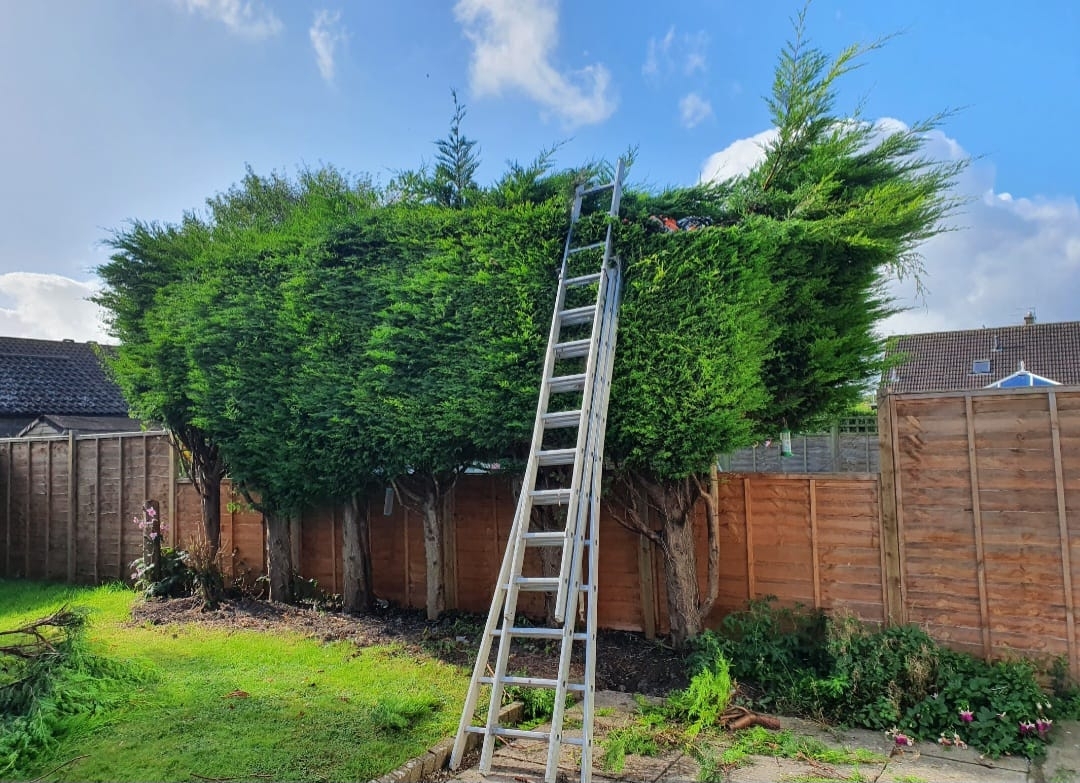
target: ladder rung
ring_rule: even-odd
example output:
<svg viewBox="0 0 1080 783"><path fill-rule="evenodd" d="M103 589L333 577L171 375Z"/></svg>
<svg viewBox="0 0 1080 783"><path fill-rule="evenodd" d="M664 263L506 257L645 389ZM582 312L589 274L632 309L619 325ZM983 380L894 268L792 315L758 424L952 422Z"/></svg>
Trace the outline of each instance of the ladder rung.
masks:
<svg viewBox="0 0 1080 783"><path fill-rule="evenodd" d="M504 676L501 681L505 685L519 685L528 687L545 688L553 689L557 687L557 680L548 678ZM584 683L567 683L567 691L572 692L584 692L585 688ZM478 682L482 684L493 684L493 677L484 677L478 678Z"/></svg>
<svg viewBox="0 0 1080 783"><path fill-rule="evenodd" d="M591 339L582 339L561 343L555 344L555 357L558 359L578 358L587 356L592 342Z"/></svg>
<svg viewBox="0 0 1080 783"><path fill-rule="evenodd" d="M614 188L615 181L596 186L582 191L582 197Z"/></svg>
<svg viewBox="0 0 1080 783"><path fill-rule="evenodd" d="M493 729L491 733L495 736L530 739L548 740L550 736L550 732L537 731L533 730L523 730L500 727ZM466 729L468 733L479 734L488 734L486 726L471 726ZM568 740L564 739L562 744L574 744Z"/></svg>
<svg viewBox="0 0 1080 783"><path fill-rule="evenodd" d="M552 412L543 414L543 418L544 428L549 429L571 427L577 427L580 423L581 413L580 409L574 410Z"/></svg>
<svg viewBox="0 0 1080 783"><path fill-rule="evenodd" d="M514 577L513 582L523 591L557 591L561 584L559 578L555 577L519 577Z"/></svg>
<svg viewBox="0 0 1080 783"><path fill-rule="evenodd" d="M588 338L583 340L571 340L568 342L555 342L555 359L578 359L579 356L589 356L589 348L594 342Z"/></svg>
<svg viewBox="0 0 1080 783"><path fill-rule="evenodd" d="M563 489L541 490L534 490L529 493L535 505L564 505L569 503L571 496L571 489Z"/></svg>
<svg viewBox="0 0 1080 783"><path fill-rule="evenodd" d="M587 375L583 373L553 377L549 383L550 392L571 392L584 390Z"/></svg>
<svg viewBox="0 0 1080 783"><path fill-rule="evenodd" d="M539 531L537 532L527 532L522 536L527 545L538 546L562 546L566 540L566 535L565 531Z"/></svg>
<svg viewBox="0 0 1080 783"><path fill-rule="evenodd" d="M600 241L585 245L571 248L568 250L568 254L575 254L605 247L607 241Z"/></svg>
<svg viewBox="0 0 1080 783"><path fill-rule="evenodd" d="M570 278L566 280L565 285L568 287L577 287L589 285L594 283L598 283L602 275L599 272L586 275Z"/></svg>
<svg viewBox="0 0 1080 783"><path fill-rule="evenodd" d="M567 448L542 451L537 453L538 465L543 466L549 466L572 465L578 452L575 448Z"/></svg>
<svg viewBox="0 0 1080 783"><path fill-rule="evenodd" d="M559 313L560 323L563 325L576 325L592 322L595 312L595 305L588 305L586 306L564 310Z"/></svg>
<svg viewBox="0 0 1080 783"><path fill-rule="evenodd" d="M554 639L561 638L563 634L563 629L559 628L538 627L534 628L530 627L512 627L510 630L510 637L529 638L550 638ZM588 636L583 632L575 632L572 636L573 641L584 641ZM502 629L496 629L492 634L497 637L502 635Z"/></svg>

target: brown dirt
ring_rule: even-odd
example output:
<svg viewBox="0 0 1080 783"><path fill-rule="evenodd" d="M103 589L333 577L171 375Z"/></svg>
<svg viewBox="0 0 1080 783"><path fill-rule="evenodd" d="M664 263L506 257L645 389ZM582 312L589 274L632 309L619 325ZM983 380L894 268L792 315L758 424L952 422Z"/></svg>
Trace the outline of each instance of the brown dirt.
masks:
<svg viewBox="0 0 1080 783"><path fill-rule="evenodd" d="M386 607L371 614L357 615L245 598L224 601L216 611L203 611L201 601L195 598L140 602L132 611L134 624L190 624L238 630L278 631L289 630L323 641L350 641L360 646L399 643L454 664L469 668L473 667L485 617L461 613L449 613L437 622L428 622L423 612ZM648 641L640 634L618 631L603 631L598 636L596 688L658 696L686 685L686 666L682 655L660 641ZM552 676L557 666L558 646L555 642L515 642L507 671L526 672L531 676ZM575 643L574 674L580 676L583 669L580 643Z"/></svg>

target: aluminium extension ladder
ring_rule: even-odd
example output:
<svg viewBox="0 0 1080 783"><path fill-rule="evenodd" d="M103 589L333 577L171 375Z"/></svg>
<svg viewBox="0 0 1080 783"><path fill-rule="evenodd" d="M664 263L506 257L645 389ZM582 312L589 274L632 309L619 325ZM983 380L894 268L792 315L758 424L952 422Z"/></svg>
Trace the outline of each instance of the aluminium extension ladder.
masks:
<svg viewBox="0 0 1080 783"><path fill-rule="evenodd" d="M562 744L581 747L580 782L591 781L597 618L598 526L604 437L616 337L622 271L613 251L612 223L618 218L625 164L620 158L612 182L592 188L577 186L562 260L529 456L515 515L451 757L451 769L459 768L470 733L483 735L479 771L490 772L496 737L540 739L547 742L546 783L555 783ZM527 731L499 726L498 718L505 685L554 689L555 699L550 731ZM512 639L544 639L561 643L556 678L507 675ZM582 213L583 200L611 190L604 240L575 246L574 229ZM519 591L555 592L554 627L519 627L515 625ZM527 547L561 547L558 577L522 576ZM564 530L530 531L533 506L565 507ZM582 694L583 724L579 736L564 736L563 723L567 694ZM572 467L569 487L551 489L541 478L542 468ZM569 682L573 643L584 643L585 673L582 682ZM484 725L472 725L483 686L490 685L490 698ZM580 274L579 263L600 257L599 270ZM573 448L551 447L544 436L557 440L561 432L564 445L575 439ZM574 629L581 603L585 603L585 631ZM494 668L490 671L489 658L495 638L498 644ZM574 373L564 370L577 359ZM577 392L582 400L575 409ZM587 552L587 571L582 566Z"/></svg>

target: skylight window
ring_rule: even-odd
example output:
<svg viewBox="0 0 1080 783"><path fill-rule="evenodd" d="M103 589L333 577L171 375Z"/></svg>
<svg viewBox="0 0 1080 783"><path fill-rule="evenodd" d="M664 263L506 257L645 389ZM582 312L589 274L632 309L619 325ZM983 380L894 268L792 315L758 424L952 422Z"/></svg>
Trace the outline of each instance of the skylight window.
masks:
<svg viewBox="0 0 1080 783"><path fill-rule="evenodd" d="M972 363L972 374L989 374L991 371L991 360L974 360Z"/></svg>

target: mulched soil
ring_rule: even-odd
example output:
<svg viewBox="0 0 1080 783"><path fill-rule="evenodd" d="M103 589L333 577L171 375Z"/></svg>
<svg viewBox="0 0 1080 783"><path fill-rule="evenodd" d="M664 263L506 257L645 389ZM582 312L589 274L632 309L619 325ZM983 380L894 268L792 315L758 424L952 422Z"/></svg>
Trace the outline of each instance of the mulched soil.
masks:
<svg viewBox="0 0 1080 783"><path fill-rule="evenodd" d="M483 630L484 616L449 612L437 621L429 622L423 612L390 606L370 614L358 615L246 598L226 599L217 610L205 611L199 598L141 602L133 610L133 624L189 624L238 630L293 631L325 642L349 641L361 646L398 643L471 670ZM618 631L604 631L599 634L596 676L596 688L659 696L686 685L686 666L683 656L660 641L645 639L641 634ZM552 676L558 664L558 643L515 641L507 671L525 671L531 676ZM576 643L572 675L582 676L580 643Z"/></svg>

